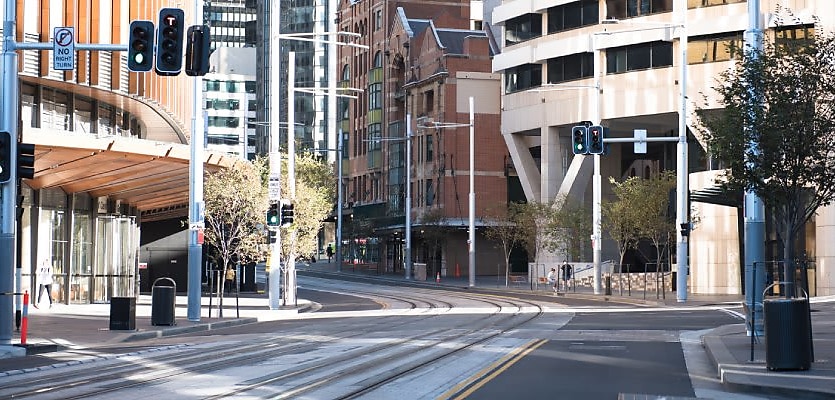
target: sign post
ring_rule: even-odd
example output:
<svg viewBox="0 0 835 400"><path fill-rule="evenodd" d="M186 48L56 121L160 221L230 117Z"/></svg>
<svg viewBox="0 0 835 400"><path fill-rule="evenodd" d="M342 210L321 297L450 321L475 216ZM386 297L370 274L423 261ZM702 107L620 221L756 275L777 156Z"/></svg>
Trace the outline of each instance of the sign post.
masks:
<svg viewBox="0 0 835 400"><path fill-rule="evenodd" d="M53 42L53 65L55 70L73 70L75 65L75 46L74 27L54 27Z"/></svg>

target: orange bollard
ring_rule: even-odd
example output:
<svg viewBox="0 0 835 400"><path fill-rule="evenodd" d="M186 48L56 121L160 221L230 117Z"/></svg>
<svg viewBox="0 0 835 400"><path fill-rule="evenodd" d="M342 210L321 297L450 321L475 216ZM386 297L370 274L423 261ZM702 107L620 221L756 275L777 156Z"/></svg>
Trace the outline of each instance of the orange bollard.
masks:
<svg viewBox="0 0 835 400"><path fill-rule="evenodd" d="M455 270L455 277L458 278L460 277L460 270L459 265L460 264L456 263Z"/></svg>
<svg viewBox="0 0 835 400"><path fill-rule="evenodd" d="M21 341L21 345L26 345L28 325L28 313L29 295L28 290L23 293L23 306L21 322L21 335L20 333Z"/></svg>
<svg viewBox="0 0 835 400"><path fill-rule="evenodd" d="M436 279L436 283L440 283L441 281L441 276L440 272L437 272Z"/></svg>

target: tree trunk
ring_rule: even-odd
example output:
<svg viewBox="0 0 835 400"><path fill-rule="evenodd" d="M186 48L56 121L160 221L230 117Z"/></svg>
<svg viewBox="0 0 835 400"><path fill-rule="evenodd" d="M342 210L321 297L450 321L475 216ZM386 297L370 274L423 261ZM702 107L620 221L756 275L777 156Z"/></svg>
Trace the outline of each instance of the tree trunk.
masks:
<svg viewBox="0 0 835 400"><path fill-rule="evenodd" d="M784 282L786 282L785 287L785 297L790 298L794 296L796 292L794 274L794 242L795 236L794 231L788 223L785 226L785 231L783 244L784 254Z"/></svg>

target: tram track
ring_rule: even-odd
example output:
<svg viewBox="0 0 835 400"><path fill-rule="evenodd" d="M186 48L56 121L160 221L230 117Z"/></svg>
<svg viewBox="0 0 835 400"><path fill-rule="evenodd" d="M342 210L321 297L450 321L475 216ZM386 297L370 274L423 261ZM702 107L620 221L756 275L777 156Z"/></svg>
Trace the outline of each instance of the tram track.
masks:
<svg viewBox="0 0 835 400"><path fill-rule="evenodd" d="M71 399L110 398L138 390L175 386L179 381L214 375L222 375L229 371L264 366L244 380L195 398L215 399L239 396L262 398L289 398L303 395L311 396L333 387L351 387L349 391L328 398L355 398L404 376L482 344L524 324L542 314L542 308L531 314L530 309L540 307L532 302L498 296L423 288L414 288L404 292L371 286L357 285L345 293L374 298L398 309L389 309L391 315L363 318L361 324L325 324L324 332L313 335L305 333L303 320L294 321L296 327L287 333L243 342L220 341L209 343L196 342L113 356L103 360L79 365L72 363L28 375L25 380L6 382L0 379L0 398L37 398ZM465 318L464 322L450 324L436 318L479 307L483 312ZM272 370L273 365L283 366Z"/></svg>

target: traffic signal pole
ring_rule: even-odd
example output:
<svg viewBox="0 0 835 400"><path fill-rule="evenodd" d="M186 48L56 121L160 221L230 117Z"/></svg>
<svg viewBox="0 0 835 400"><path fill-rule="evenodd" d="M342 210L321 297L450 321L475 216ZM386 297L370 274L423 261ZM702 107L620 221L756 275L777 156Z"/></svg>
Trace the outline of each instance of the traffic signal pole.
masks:
<svg viewBox="0 0 835 400"><path fill-rule="evenodd" d="M187 283L187 317L189 321L199 322L201 318L201 298L202 232L205 226L204 213L204 182L203 149L207 117L202 106L202 76L195 76L192 82L192 109L190 154L189 211L189 228ZM203 0L195 0L194 11L195 25L202 25L203 13Z"/></svg>
<svg viewBox="0 0 835 400"><path fill-rule="evenodd" d="M15 265L15 224L17 188L16 182L17 146L12 144L17 142L11 139L8 153L10 158L9 165L12 179L2 184L2 189L0 189L2 217L0 224L0 317L0 346L11 345L14 320L15 284L15 275L13 269ZM2 117L0 123L0 130L10 132L15 139L18 131L17 126L19 101L17 68L18 62L14 37L16 30L15 22L16 14L16 1L5 1L3 28L2 75ZM20 270L16 280L20 282Z"/></svg>

